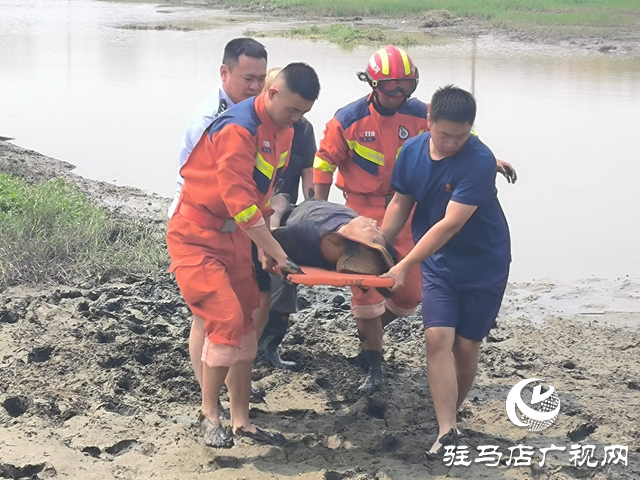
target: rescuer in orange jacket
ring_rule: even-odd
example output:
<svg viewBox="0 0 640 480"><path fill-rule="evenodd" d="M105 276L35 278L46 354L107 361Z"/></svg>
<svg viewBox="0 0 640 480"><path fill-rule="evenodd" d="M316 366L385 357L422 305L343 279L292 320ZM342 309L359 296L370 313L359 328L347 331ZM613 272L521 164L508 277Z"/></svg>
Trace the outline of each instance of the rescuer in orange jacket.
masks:
<svg viewBox="0 0 640 480"><path fill-rule="evenodd" d="M390 184L395 162L405 141L428 130L427 121L428 106L419 100L411 97L419 81L418 69L404 50L391 45L378 51L371 57L366 71L358 73L359 80L368 82L372 89L370 94L340 109L328 123L314 161L314 188L317 199L327 200L334 173L338 168L337 187L343 190L347 205L361 215L373 219L382 224L386 206L394 193ZM396 291L392 298L384 298L374 290L365 291L352 286L352 312L355 317L364 355L369 367L369 374L359 391L370 395L379 389L382 379L381 358L383 327L395 318L413 313L421 301L421 269L417 266L409 271L404 286ZM409 221L393 243L401 259L414 247ZM515 173L509 164L499 161L499 169L511 181L515 181Z"/></svg>
<svg viewBox="0 0 640 480"><path fill-rule="evenodd" d="M293 63L284 68L267 93L245 100L218 117L202 136L181 171L184 183L178 205L168 224L167 243L172 262L169 270L174 272L183 297L198 321L204 322L206 333L204 345L190 345L190 350L200 348L202 352L202 400L200 427L206 444L217 447L230 447L233 443L232 434L222 426L218 413L218 398L221 387L225 382L229 391L232 433L237 436L247 436L261 442L275 444L285 440L281 435L266 432L251 424L248 415L252 363L257 351L257 338L251 314L260 301L251 254L251 240L257 245L264 257L287 273L300 269L288 258L269 231L269 216L273 213L269 200L275 184L288 162L293 134L292 124L311 108L319 93L318 77L312 68L302 63Z"/></svg>

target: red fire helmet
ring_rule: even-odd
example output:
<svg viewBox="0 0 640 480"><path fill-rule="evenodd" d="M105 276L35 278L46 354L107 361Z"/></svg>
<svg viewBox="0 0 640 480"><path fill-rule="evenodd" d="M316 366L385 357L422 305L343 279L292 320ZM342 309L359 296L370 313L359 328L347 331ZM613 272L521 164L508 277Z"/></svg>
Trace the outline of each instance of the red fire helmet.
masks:
<svg viewBox="0 0 640 480"><path fill-rule="evenodd" d="M403 95L407 98L411 96L417 87L419 79L418 70L407 53L403 49L390 45L385 48L379 50L371 56L366 72L359 72L358 77L363 81L367 81L373 88L386 95L391 96Z"/></svg>

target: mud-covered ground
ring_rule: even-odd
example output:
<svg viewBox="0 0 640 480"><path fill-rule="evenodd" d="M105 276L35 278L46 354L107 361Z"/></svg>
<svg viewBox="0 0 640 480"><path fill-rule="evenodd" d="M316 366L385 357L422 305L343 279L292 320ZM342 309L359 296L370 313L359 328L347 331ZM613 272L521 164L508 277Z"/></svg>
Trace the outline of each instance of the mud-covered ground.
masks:
<svg viewBox="0 0 640 480"><path fill-rule="evenodd" d="M0 292L0 478L125 479L325 479L417 479L440 478L481 479L640 479L640 333L638 329L607 326L608 313L572 318L550 317L538 325L527 320L540 308L535 301L552 287L546 283L509 285L498 326L482 346L477 380L461 411L460 425L473 462L478 456L477 446L495 445L503 455L499 466L491 467L478 463L448 467L423 456L437 432L424 367L423 332L419 315L395 321L385 331L384 388L370 398L359 397L357 387L366 375L357 363L358 341L346 291L332 288L301 289L299 311L281 349L285 358L299 362L300 372L274 371L258 359L254 374L255 384L266 391L264 402L252 404L252 418L262 427L283 432L288 442L282 447L260 446L244 440L227 451L205 447L194 426L199 404L198 386L190 367L187 345L190 315L171 276L163 274L155 278L120 278L101 284L90 280L80 285L16 286ZM125 214L143 214L160 222L167 200L144 196L143 192L82 179L69 172L69 167L30 151L0 142L0 173L12 169L37 181L58 174L64 175L97 199ZM504 402L511 387L524 378L540 378L557 389L562 407L557 421L545 431L532 434L508 421ZM574 466L570 455L571 445L594 445L597 466ZM605 445L628 445L628 465L603 464ZM524 445L534 448L532 465L507 465L511 446ZM553 445L567 449L549 454L543 467L539 449ZM638 326L639 313L626 313L628 324ZM638 285L627 282L627 297L637 296Z"/></svg>

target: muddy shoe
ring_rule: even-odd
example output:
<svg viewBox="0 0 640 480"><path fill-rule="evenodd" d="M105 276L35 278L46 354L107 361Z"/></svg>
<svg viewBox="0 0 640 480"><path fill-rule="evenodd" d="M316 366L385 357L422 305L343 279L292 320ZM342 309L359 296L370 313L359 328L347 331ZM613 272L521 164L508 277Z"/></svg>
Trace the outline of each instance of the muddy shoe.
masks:
<svg viewBox="0 0 640 480"><path fill-rule="evenodd" d="M286 441L285 437L279 433L274 433L268 432L257 427L255 433L248 431L246 431L241 427L235 430L235 436L238 438L248 438L258 443L269 445L283 445Z"/></svg>
<svg viewBox="0 0 640 480"><path fill-rule="evenodd" d="M460 443L460 437L457 430L452 428L445 434L440 437L439 441L441 445L437 451L433 452L427 451L426 454L426 458L432 461L443 460L445 455L447 446L452 446L457 447Z"/></svg>
<svg viewBox="0 0 640 480"><path fill-rule="evenodd" d="M224 427L219 423L215 423L210 420L201 413L198 420L200 432L203 436L205 444L212 447L219 448L229 448L233 446L233 438L228 429Z"/></svg>
<svg viewBox="0 0 640 480"><path fill-rule="evenodd" d="M363 395L369 396L373 394L380 389L382 381L382 374L381 370L372 370L363 383L358 389Z"/></svg>

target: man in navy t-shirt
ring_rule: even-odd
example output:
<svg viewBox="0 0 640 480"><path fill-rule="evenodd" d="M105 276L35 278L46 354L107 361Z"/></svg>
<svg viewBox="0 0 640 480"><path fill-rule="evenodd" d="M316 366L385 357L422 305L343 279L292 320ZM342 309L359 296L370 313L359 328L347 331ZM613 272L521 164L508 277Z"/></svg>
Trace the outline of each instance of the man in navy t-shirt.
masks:
<svg viewBox="0 0 640 480"><path fill-rule="evenodd" d="M406 223L415 204L412 225L412 231L416 247L385 275L395 279L394 289L403 285L407 273L414 264L421 263L423 286L422 294L428 381L440 432L429 453L432 458L442 458L446 445L457 445L459 432L456 427L456 413L471 388L477 367L479 348L482 340L494 325L506 286L511 258L508 226L497 197L495 156L471 131L476 115L476 102L470 93L453 86L438 89L433 96L428 118L430 131L407 141L400 154L393 172L391 186L397 192L387 208L382 227L388 240L392 241Z"/></svg>

